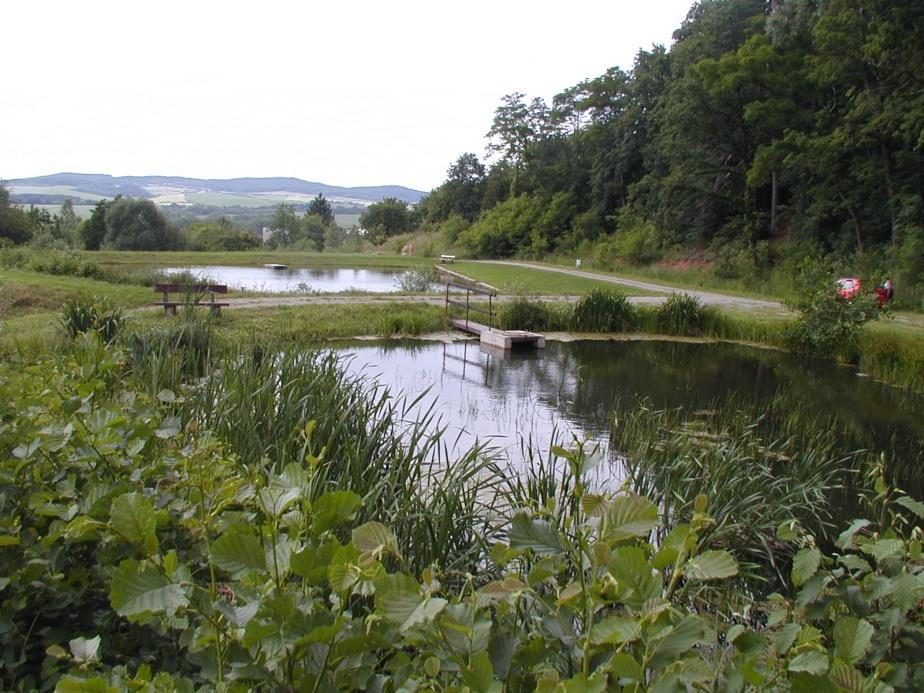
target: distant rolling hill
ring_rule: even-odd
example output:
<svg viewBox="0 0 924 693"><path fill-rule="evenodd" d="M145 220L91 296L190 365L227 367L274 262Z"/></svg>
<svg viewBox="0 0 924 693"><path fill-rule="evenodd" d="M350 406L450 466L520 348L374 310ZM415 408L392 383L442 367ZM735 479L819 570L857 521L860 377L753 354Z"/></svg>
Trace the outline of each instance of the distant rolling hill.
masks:
<svg viewBox="0 0 924 693"><path fill-rule="evenodd" d="M127 176L115 177L103 174L60 173L51 175L5 181L14 202L29 203L38 201L60 203L67 197L77 202L90 203L119 195L152 199L159 205L177 204L181 205L204 204L214 206L240 206L249 207L272 206L282 202L305 202L319 194L324 194L330 201L366 205L391 196L415 205L424 196L424 192L396 185L351 187L335 186L288 177L215 179L201 179L167 176Z"/></svg>

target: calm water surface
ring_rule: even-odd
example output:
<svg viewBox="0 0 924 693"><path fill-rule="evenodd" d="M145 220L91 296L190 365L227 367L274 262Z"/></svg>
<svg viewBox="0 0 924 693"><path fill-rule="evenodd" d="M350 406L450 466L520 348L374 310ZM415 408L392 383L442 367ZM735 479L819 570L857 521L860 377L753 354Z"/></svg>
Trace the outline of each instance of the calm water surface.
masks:
<svg viewBox="0 0 924 693"><path fill-rule="evenodd" d="M413 341L348 343L337 348L350 355L348 369L413 397L427 390L421 406L433 406L451 437L465 447L480 439L501 448L514 465L522 461L527 444L546 452L554 437L569 443L572 434L593 439L605 447L611 422L611 412L616 401L647 397L655 408L680 407L690 412L720 406L733 400L760 406L779 396L815 415L836 417L846 451L863 448L888 451L889 457L920 460L924 436L924 398L859 376L852 370L783 353L728 344L701 344L665 341L607 341L549 342L544 351L503 352L485 350L477 342L437 343Z"/></svg>
<svg viewBox="0 0 924 693"><path fill-rule="evenodd" d="M337 292L352 290L377 293L397 292L396 278L400 275L400 271L369 269L326 269L292 268L282 270L259 267L209 266L171 268L164 271L173 272L189 271L201 279L207 278L216 283L228 285L231 289L280 293L304 291Z"/></svg>

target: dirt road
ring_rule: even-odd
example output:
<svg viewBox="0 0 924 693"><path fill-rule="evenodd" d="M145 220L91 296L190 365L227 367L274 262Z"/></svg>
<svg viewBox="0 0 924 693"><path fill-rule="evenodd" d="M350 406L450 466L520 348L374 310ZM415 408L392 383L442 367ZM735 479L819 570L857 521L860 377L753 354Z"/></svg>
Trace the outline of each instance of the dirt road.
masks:
<svg viewBox="0 0 924 693"><path fill-rule="evenodd" d="M619 278L582 270L558 267L534 263L517 261L497 261L481 261L486 263L528 268L552 272L557 272L590 279L651 291L663 292L667 294L680 291L698 297L704 304L743 309L781 310L785 307L779 302L756 299L691 289L682 289L641 281ZM657 297L651 302L658 303L663 302L664 298ZM639 296L631 299L633 302L642 303Z"/></svg>
<svg viewBox="0 0 924 693"><path fill-rule="evenodd" d="M249 309L267 307L336 304L404 303L442 305L444 301L442 294L405 295L382 294L368 295L341 295L335 294L319 295L311 294L232 298L224 298L229 304L228 309ZM628 296L631 303L643 305L656 305L664 302L671 293L679 290L673 287L635 280L619 278L587 271L516 261L482 261L488 263L520 267L552 272L558 272L648 291L661 292L665 296ZM697 297L705 304L744 310L785 311L784 306L778 302L754 299L698 290L684 289L686 293ZM578 300L578 296L542 296L543 300L559 302L572 302ZM496 299L502 302L512 300L511 295L501 295Z"/></svg>

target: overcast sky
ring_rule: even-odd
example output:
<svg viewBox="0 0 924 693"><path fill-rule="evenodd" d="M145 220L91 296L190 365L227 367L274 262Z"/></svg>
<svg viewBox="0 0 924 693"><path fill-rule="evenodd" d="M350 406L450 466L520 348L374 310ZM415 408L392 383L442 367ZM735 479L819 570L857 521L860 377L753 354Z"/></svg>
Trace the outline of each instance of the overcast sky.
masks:
<svg viewBox="0 0 924 693"><path fill-rule="evenodd" d="M484 157L486 135L502 96L516 91L547 98L614 65L630 69L636 50L670 42L693 0L606 1L478 0L280 2L275 0L208 2L193 0L58 1L15 0L3 3L0 48L0 179L10 179L67 171L121 175L178 175L194 177L292 176L339 186L398 184L427 191L442 182L449 164L467 150Z"/></svg>

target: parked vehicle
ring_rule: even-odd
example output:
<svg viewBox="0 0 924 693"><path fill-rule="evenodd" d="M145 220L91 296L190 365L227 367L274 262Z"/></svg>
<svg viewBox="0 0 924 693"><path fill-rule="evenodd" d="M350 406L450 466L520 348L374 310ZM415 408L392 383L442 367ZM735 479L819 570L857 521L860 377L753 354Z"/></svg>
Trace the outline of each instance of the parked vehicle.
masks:
<svg viewBox="0 0 924 693"><path fill-rule="evenodd" d="M846 299L850 299L858 295L861 291L862 287L860 278L855 277L844 277L837 280L838 290L839 296Z"/></svg>

